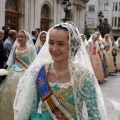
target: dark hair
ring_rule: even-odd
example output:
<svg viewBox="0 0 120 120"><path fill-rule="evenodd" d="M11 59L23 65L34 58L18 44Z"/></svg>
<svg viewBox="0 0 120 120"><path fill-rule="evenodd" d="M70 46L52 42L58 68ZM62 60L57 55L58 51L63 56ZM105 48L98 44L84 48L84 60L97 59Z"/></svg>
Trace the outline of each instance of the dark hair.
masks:
<svg viewBox="0 0 120 120"><path fill-rule="evenodd" d="M35 35L37 31L38 30L34 30L31 32L33 36L34 35Z"/></svg>
<svg viewBox="0 0 120 120"><path fill-rule="evenodd" d="M38 33L42 30L39 28L34 29L38 31Z"/></svg>
<svg viewBox="0 0 120 120"><path fill-rule="evenodd" d="M2 30L8 29L10 27L6 25L2 27Z"/></svg>
<svg viewBox="0 0 120 120"><path fill-rule="evenodd" d="M68 32L68 29L67 28L60 25L59 26L55 26L53 29L63 30Z"/></svg>

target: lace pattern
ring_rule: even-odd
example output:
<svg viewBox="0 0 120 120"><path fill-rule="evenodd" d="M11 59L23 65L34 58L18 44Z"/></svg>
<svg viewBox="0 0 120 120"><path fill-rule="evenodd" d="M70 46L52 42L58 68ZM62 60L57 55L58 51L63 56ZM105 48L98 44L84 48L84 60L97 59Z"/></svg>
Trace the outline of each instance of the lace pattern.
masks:
<svg viewBox="0 0 120 120"><path fill-rule="evenodd" d="M80 98L83 92L87 99L87 95L85 91L82 92L82 88L83 89L85 85L89 85L88 86L90 85L86 83L90 82L90 84L92 79L93 81L93 85L91 84L92 87L94 84L94 87L96 91L98 107L99 113L100 111L101 120L107 120L106 112L102 95L100 88L94 74L89 57L84 45L79 36L79 39L78 36L78 31L76 31L76 27L73 27L72 25L65 23L61 23L61 25L67 28L69 33L69 58L68 62L71 81L73 89L73 93L75 101L75 107L77 118L79 120L82 115L85 119L86 120L90 119L93 117L93 119L94 120L94 117L89 115L87 115L85 101L81 102L80 103ZM14 108L15 112L17 109L18 113L15 117L15 120L28 120L33 104L32 105L36 92L36 88L35 81L41 67L52 62L52 59L49 52L48 47L49 34L53 28L51 28L48 32L46 42L39 53L35 60L28 70L28 71L27 75L22 78L23 79L26 81L24 86L22 89L22 84L20 84L17 90L16 96L17 96L14 103ZM83 105L82 109L81 110L82 103ZM89 118L86 118L86 116L90 117ZM23 109L24 105L26 107ZM87 88L86 86L85 90ZM17 103L15 102L18 101Z"/></svg>

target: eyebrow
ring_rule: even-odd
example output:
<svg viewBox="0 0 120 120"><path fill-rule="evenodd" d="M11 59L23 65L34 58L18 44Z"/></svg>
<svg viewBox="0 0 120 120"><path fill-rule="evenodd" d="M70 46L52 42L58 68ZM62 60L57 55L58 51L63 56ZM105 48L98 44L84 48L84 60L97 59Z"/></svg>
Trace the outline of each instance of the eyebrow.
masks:
<svg viewBox="0 0 120 120"><path fill-rule="evenodd" d="M66 41L59 40L56 42L64 42ZM48 41L54 41L52 40L48 39L50 40Z"/></svg>

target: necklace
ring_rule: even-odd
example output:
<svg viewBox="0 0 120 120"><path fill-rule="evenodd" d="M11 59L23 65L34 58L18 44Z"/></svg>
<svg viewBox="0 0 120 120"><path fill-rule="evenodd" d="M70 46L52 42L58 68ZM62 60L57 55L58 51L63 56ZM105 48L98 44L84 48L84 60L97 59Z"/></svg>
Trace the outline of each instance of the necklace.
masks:
<svg viewBox="0 0 120 120"><path fill-rule="evenodd" d="M26 46L22 47L19 46L18 49L21 51L26 49L27 47Z"/></svg>
<svg viewBox="0 0 120 120"><path fill-rule="evenodd" d="M63 76L69 71L68 68L65 70L59 73L56 72L53 67L53 62L51 67L52 71L52 72L55 76L57 80L58 79Z"/></svg>

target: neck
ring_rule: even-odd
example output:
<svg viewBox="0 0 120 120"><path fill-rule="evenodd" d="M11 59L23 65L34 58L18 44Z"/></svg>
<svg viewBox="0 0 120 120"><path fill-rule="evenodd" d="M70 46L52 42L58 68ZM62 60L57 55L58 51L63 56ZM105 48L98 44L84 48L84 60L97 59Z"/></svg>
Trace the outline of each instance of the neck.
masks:
<svg viewBox="0 0 120 120"><path fill-rule="evenodd" d="M20 44L20 46L21 48L26 47L26 44Z"/></svg>
<svg viewBox="0 0 120 120"><path fill-rule="evenodd" d="M68 59L67 61L57 62L54 61L53 64L53 66L56 72L59 73L67 69L68 67Z"/></svg>

